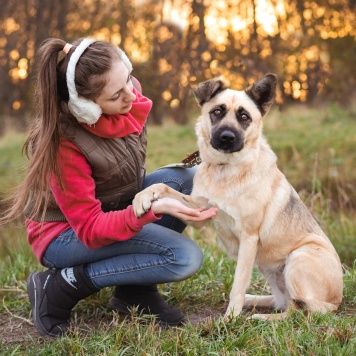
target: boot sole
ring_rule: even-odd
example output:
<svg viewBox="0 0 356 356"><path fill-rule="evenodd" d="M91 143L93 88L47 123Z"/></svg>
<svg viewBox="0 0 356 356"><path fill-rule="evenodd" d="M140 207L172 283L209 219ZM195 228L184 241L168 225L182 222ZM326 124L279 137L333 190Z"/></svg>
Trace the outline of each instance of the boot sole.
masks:
<svg viewBox="0 0 356 356"><path fill-rule="evenodd" d="M38 276L38 272L33 272L35 273L31 273L27 280L27 290L32 308L32 319L35 326L38 332L43 336L58 337L59 335L48 332L43 325L38 315L39 311L40 293L40 281Z"/></svg>
<svg viewBox="0 0 356 356"><path fill-rule="evenodd" d="M132 306L121 299L112 297L109 301L109 305L113 310L117 311L122 314L126 315L131 315L131 310ZM178 326L182 325L185 319L183 318L174 322L169 322L162 320L157 316L156 317L156 321L160 326L165 327L169 327ZM151 315L156 315L154 314L150 314L146 313L144 314Z"/></svg>

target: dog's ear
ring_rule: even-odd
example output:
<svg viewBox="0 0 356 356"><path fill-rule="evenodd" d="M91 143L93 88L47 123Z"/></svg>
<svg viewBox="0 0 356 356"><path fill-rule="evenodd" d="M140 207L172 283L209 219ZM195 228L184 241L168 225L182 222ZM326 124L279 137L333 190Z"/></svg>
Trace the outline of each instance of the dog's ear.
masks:
<svg viewBox="0 0 356 356"><path fill-rule="evenodd" d="M217 94L222 91L226 89L227 89L226 83L220 78L215 78L203 82L198 85L193 91L197 101L200 106L207 102Z"/></svg>
<svg viewBox="0 0 356 356"><path fill-rule="evenodd" d="M277 79L277 75L271 73L266 75L261 79L255 82L249 87L245 89L246 94L253 100L258 107L263 117L267 113L273 104L276 92Z"/></svg>

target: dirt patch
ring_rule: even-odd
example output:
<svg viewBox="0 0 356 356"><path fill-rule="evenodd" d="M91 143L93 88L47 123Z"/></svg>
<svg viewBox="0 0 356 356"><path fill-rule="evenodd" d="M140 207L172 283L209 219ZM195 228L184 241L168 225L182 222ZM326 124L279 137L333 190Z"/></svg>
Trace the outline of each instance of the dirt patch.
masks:
<svg viewBox="0 0 356 356"><path fill-rule="evenodd" d="M17 317L5 314L6 313L0 313L0 325L1 333L0 338L3 344L14 343L18 344L19 343L26 343L26 342L39 337L39 335L33 324L30 320L25 319L21 319Z"/></svg>

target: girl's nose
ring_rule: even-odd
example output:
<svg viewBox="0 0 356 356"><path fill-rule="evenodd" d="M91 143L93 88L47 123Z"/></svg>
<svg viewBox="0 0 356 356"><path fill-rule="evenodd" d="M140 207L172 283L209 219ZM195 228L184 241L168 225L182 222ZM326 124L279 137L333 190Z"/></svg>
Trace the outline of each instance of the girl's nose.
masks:
<svg viewBox="0 0 356 356"><path fill-rule="evenodd" d="M132 89L127 86L126 85L125 96L125 101L127 102L131 102L135 100L136 100L136 96L133 92Z"/></svg>

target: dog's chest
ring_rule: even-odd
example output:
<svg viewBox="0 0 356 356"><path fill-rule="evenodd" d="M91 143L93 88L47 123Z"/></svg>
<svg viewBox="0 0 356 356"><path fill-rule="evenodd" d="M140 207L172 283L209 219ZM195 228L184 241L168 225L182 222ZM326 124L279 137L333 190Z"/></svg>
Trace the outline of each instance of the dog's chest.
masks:
<svg viewBox="0 0 356 356"><path fill-rule="evenodd" d="M207 207L215 206L219 209L217 214L212 219L219 238L220 246L231 256L236 258L238 250L240 237L246 235L242 233L247 230L257 230L259 223L260 217L258 213L256 214L256 188L250 180L248 184L241 184L237 174L230 173L223 175L217 170L213 171L209 170L205 167L199 167L195 177L192 195L194 200Z"/></svg>

